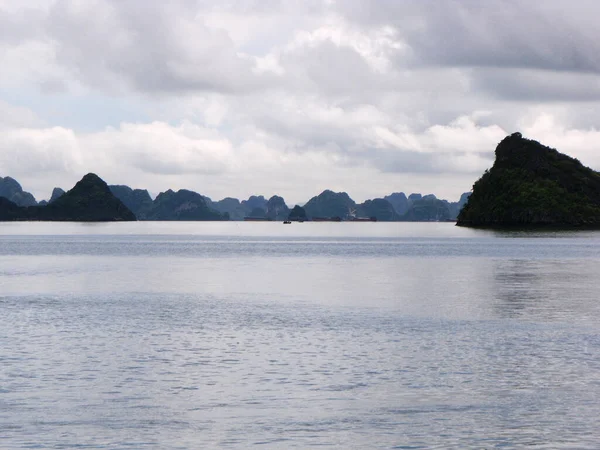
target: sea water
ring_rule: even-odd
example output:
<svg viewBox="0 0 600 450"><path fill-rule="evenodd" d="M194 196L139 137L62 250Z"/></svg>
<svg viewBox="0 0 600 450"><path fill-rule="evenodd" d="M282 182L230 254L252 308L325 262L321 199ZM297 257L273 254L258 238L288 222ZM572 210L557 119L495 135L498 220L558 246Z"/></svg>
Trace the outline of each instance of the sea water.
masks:
<svg viewBox="0 0 600 450"><path fill-rule="evenodd" d="M600 232L493 232L458 228L448 223L178 223L145 222L113 224L0 223L0 448L187 449L210 448L314 448L595 448L600 445Z"/></svg>

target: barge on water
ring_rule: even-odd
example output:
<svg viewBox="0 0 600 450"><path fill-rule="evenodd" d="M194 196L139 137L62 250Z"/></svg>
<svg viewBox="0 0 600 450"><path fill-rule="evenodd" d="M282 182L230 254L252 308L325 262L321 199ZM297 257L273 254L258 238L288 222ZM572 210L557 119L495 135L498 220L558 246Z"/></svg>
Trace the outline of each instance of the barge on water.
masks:
<svg viewBox="0 0 600 450"><path fill-rule="evenodd" d="M312 216L311 221L316 222L340 222L342 221L341 217L335 216L337 217L313 217Z"/></svg>
<svg viewBox="0 0 600 450"><path fill-rule="evenodd" d="M244 217L244 221L259 222L267 222L272 221L272 219L263 217Z"/></svg>

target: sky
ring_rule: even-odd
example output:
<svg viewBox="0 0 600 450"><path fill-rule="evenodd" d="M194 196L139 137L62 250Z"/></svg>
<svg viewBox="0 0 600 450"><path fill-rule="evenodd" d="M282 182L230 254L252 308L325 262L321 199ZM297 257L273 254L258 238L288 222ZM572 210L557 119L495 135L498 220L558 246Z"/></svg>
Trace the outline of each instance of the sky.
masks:
<svg viewBox="0 0 600 450"><path fill-rule="evenodd" d="M147 189L154 195L167 189L190 189L213 198L282 195L288 204L302 203L325 189L347 192L356 202L397 192L418 192L456 201L493 162L495 147L503 137L516 131L575 157L596 170L600 170L600 4L597 0L235 0L18 0L0 0L0 176L13 176L39 200L49 197L53 187L71 188L86 172L96 173L109 183Z"/></svg>

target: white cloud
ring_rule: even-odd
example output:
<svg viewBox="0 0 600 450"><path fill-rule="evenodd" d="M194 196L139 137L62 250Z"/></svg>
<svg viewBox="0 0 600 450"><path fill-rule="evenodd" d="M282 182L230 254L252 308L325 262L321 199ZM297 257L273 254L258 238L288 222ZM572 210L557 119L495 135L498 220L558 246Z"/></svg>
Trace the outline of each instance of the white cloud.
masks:
<svg viewBox="0 0 600 450"><path fill-rule="evenodd" d="M562 152L566 153L573 157L578 158L582 163L595 169L600 171L600 129L594 128L582 130L580 129L570 129L563 126L556 116L548 113L540 113L539 115L523 125L523 132L526 137L537 140L545 145L555 148Z"/></svg>
<svg viewBox="0 0 600 450"><path fill-rule="evenodd" d="M34 41L23 42L13 45L0 43L0 59L2 63L2 70L0 70L0 87L7 89L22 88L28 88L38 92L46 86L56 86L55 90L64 90L70 80L75 88L77 83L72 80L67 71L55 62L55 46L50 42Z"/></svg>
<svg viewBox="0 0 600 450"><path fill-rule="evenodd" d="M597 2L549 0L542 6L523 0L481 2L442 0L433 8L427 2L383 0L374 3L362 0L292 2L284 0L197 1L71 0L0 2L0 174L15 176L37 193L49 192L54 184L71 185L87 171L95 171L112 183L124 183L157 191L185 187L214 196L281 193L292 201L302 201L326 188L348 191L359 200L397 190L430 192L452 198L469 189L480 172L491 165L495 146L507 134L518 131L579 157L584 163L600 168L595 144L600 126L600 76L597 56L600 37L593 12L600 12Z"/></svg>
<svg viewBox="0 0 600 450"><path fill-rule="evenodd" d="M188 123L173 127L160 121L147 124L122 124L119 129L108 129L102 132L88 134L81 136L82 143L90 154L90 160L94 159L94 155L103 155L113 165L121 164L155 175L168 175L192 173L198 175L219 174L229 170L233 160L231 143L211 130Z"/></svg>
<svg viewBox="0 0 600 450"><path fill-rule="evenodd" d="M0 131L0 166L6 174L15 175L35 176L44 173L51 172L59 173L78 171L81 166L81 156L77 138L72 130L59 127L40 129L21 128L4 130Z"/></svg>
<svg viewBox="0 0 600 450"><path fill-rule="evenodd" d="M485 126L481 126L476 123L477 112L472 117L462 116L447 125L435 125L428 129L426 134L429 140L429 151L446 151L472 153L491 152L496 144L509 133L497 125Z"/></svg>
<svg viewBox="0 0 600 450"><path fill-rule="evenodd" d="M25 127L38 127L44 124L34 112L27 108L12 105L0 99L0 130L5 129L11 129Z"/></svg>

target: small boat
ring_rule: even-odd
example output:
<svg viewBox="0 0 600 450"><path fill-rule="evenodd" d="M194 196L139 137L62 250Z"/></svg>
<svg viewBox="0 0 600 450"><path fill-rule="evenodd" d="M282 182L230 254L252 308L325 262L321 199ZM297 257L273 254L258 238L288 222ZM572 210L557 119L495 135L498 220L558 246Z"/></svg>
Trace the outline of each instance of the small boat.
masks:
<svg viewBox="0 0 600 450"><path fill-rule="evenodd" d="M287 220L282 223L284 224L292 224L290 223L292 222Z"/></svg>

